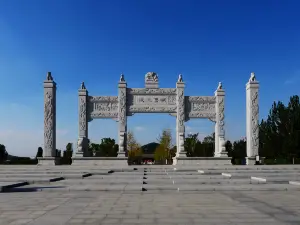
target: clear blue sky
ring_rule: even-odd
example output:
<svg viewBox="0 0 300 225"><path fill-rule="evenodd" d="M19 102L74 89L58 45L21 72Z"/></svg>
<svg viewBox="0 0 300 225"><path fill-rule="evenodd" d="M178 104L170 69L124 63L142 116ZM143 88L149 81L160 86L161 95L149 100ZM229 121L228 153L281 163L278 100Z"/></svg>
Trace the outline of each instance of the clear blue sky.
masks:
<svg viewBox="0 0 300 225"><path fill-rule="evenodd" d="M256 0L248 1L214 1L134 0L111 0L107 1L85 0L26 0L0 0L0 131L0 143L5 144L10 154L34 156L38 146L43 146L43 82L47 71L51 71L58 86L57 93L57 147L61 149L69 142L76 142L78 126L77 93L80 83L84 80L91 95L117 95L117 84L120 73L124 73L129 87L143 87L145 72L154 71L158 73L161 87L174 87L179 73L182 73L186 84L186 95L213 95L219 81L222 81L226 92L226 137L232 140L245 136L245 84L249 78L250 72L254 71L261 85L260 94L260 118L266 117L273 101L288 101L289 96L299 94L300 74L300 24L299 1ZM162 128L175 128L175 118L162 114L141 114L128 118L129 129L135 131L137 139L143 144L155 140ZM117 137L117 122L110 120L94 120L90 125L90 138L98 143L102 137ZM204 119L188 121L187 132L199 132L201 137L213 132L213 123Z"/></svg>

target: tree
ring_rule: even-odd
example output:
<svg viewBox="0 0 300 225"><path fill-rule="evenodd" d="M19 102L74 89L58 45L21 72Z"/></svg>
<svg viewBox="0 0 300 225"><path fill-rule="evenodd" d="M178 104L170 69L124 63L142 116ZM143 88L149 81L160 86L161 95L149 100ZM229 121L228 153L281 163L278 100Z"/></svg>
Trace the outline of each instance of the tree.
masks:
<svg viewBox="0 0 300 225"><path fill-rule="evenodd" d="M246 149L246 140L244 139L240 139L242 140L235 141L233 144L233 152L232 157L238 159L243 159L247 156Z"/></svg>
<svg viewBox="0 0 300 225"><path fill-rule="evenodd" d="M38 147L37 154L36 153L36 158L41 157L43 157L43 151L42 147Z"/></svg>
<svg viewBox="0 0 300 225"><path fill-rule="evenodd" d="M143 151L142 150L140 145L136 140L133 132L128 130L126 139L127 145L128 159L128 163L131 164L141 164Z"/></svg>
<svg viewBox="0 0 300 225"><path fill-rule="evenodd" d="M0 145L0 163L2 163L7 160L8 156L8 153L7 153L5 145L1 144Z"/></svg>
<svg viewBox="0 0 300 225"><path fill-rule="evenodd" d="M101 156L108 157L117 157L118 151L117 152L118 148L116 146L115 139L109 138L102 138L99 146L101 154Z"/></svg>
<svg viewBox="0 0 300 225"><path fill-rule="evenodd" d="M133 150L137 150L136 149L141 147L136 140L133 132L132 131L128 131L127 134L126 140L127 144L127 150L128 152Z"/></svg>
<svg viewBox="0 0 300 225"><path fill-rule="evenodd" d="M233 146L230 140L227 140L225 144L225 147L228 154L228 157L232 157L233 153Z"/></svg>
<svg viewBox="0 0 300 225"><path fill-rule="evenodd" d="M190 157L196 156L195 155L196 152L195 152L198 141L199 143L198 136L199 133L195 133L197 134L189 134L185 139L185 151L187 152L187 156ZM198 146L199 148L199 145Z"/></svg>
<svg viewBox="0 0 300 225"><path fill-rule="evenodd" d="M68 143L66 146L66 150L64 152L63 150L62 163L63 164L71 165L72 163L73 146L73 144L72 143Z"/></svg>
<svg viewBox="0 0 300 225"><path fill-rule="evenodd" d="M211 133L213 134L205 137L204 138L202 142L202 145L203 151L205 155L205 157L212 157L214 156L215 148L215 133Z"/></svg>
<svg viewBox="0 0 300 225"><path fill-rule="evenodd" d="M291 162L293 157L300 157L299 135L300 125L300 105L299 96L291 96L286 107L282 102L274 102L271 108L268 116L266 120L262 120L259 127L259 136L260 140L259 145L259 154L267 159L280 159L285 160Z"/></svg>
<svg viewBox="0 0 300 225"><path fill-rule="evenodd" d="M156 149L154 153L154 157L155 161L160 163L164 163L165 160L167 160L171 161L174 154L175 153L170 150L173 148L172 144L172 140L171 131L168 129L164 129L162 133L159 137L158 139L159 145Z"/></svg>

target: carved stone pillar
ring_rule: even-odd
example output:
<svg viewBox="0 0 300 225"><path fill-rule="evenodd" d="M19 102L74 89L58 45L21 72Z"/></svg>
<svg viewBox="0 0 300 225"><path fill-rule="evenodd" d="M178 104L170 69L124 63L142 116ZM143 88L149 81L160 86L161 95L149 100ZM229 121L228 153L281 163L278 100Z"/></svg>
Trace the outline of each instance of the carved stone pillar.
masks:
<svg viewBox="0 0 300 225"><path fill-rule="evenodd" d="M53 79L53 78L50 71L49 73L48 71L46 80L44 82L44 147L43 158L39 158L39 164L55 164L56 150L56 84Z"/></svg>
<svg viewBox="0 0 300 225"><path fill-rule="evenodd" d="M181 157L186 157L186 153L184 148L185 132L185 111L184 92L185 84L182 79L182 77L180 74L179 77L177 84L176 82L177 95L176 99L177 107L177 113L176 122L177 128L176 132L177 144L178 145L177 148L178 156Z"/></svg>
<svg viewBox="0 0 300 225"><path fill-rule="evenodd" d="M82 83L80 89L79 88L78 92L79 118L79 122L78 126L79 128L79 132L77 150L75 157L82 157L87 155L88 151L89 144L88 133L88 111L87 113L88 107L87 108L88 101L88 92L83 82Z"/></svg>
<svg viewBox="0 0 300 225"><path fill-rule="evenodd" d="M118 112L119 132L119 148L118 157L125 157L126 147L127 124L126 105L126 96L127 84L125 80L123 74L118 84Z"/></svg>
<svg viewBox="0 0 300 225"><path fill-rule="evenodd" d="M254 164L255 162L255 157L259 154L258 149L259 151L259 82L257 81L254 73L251 73L250 79L246 85L246 123L247 157L247 164Z"/></svg>
<svg viewBox="0 0 300 225"><path fill-rule="evenodd" d="M223 157L227 156L227 154L225 146L225 111L225 102L224 104L225 96L225 91L222 86L222 84L220 81L218 87L215 92L216 100L216 114L215 133L215 157Z"/></svg>

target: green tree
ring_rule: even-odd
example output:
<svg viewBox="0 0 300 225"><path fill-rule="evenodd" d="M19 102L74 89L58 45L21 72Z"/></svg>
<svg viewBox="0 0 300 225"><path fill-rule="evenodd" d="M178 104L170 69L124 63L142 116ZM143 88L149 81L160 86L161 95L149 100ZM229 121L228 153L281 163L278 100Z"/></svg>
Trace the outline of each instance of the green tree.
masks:
<svg viewBox="0 0 300 225"><path fill-rule="evenodd" d="M293 157L300 157L299 135L300 125L300 107L299 96L291 96L286 107L282 102L274 102L271 108L268 116L266 120L262 120L259 127L259 136L260 140L259 145L259 154L267 159L275 159L286 160L291 162Z"/></svg>
<svg viewBox="0 0 300 225"><path fill-rule="evenodd" d="M118 148L116 146L115 140L111 138L103 138L101 139L100 148L101 156L108 157L117 157L118 151L117 153Z"/></svg>
<svg viewBox="0 0 300 225"><path fill-rule="evenodd" d="M206 157L212 157L214 156L215 146L214 147L215 143L215 133L211 133L213 134L205 137L204 138L202 142L202 146L205 158Z"/></svg>
<svg viewBox="0 0 300 225"><path fill-rule="evenodd" d="M43 157L43 151L42 147L38 147L37 154L36 153L36 158L41 157Z"/></svg>
<svg viewBox="0 0 300 225"><path fill-rule="evenodd" d="M233 144L233 148L232 157L236 159L241 159L241 160L245 158L247 156L246 149L246 140L244 139L240 139L242 140L235 141Z"/></svg>
<svg viewBox="0 0 300 225"><path fill-rule="evenodd" d="M172 150L173 146L172 145L172 138L171 131L168 129L164 129L158 139L159 145L156 149L154 153L154 159L156 162L157 163L162 163L164 164L167 159L169 164L170 163L171 163L174 153Z"/></svg>
<svg viewBox="0 0 300 225"><path fill-rule="evenodd" d="M197 144L199 142L198 137L198 133L194 134L189 134L185 139L185 151L187 152L187 156L190 157L191 157L195 156ZM199 145L198 146L199 148Z"/></svg>
<svg viewBox="0 0 300 225"><path fill-rule="evenodd" d="M233 155L233 146L230 140L227 140L225 144L225 147L228 154L228 157L232 157Z"/></svg>
<svg viewBox="0 0 300 225"><path fill-rule="evenodd" d="M128 159L128 163L131 164L141 164L142 160L142 154L143 154L141 146L136 140L133 132L132 131L128 131L127 133L126 140L127 147Z"/></svg>
<svg viewBox="0 0 300 225"><path fill-rule="evenodd" d="M66 146L66 150L64 152L63 150L62 163L63 164L71 165L72 163L73 148L73 144L72 143L68 143Z"/></svg>
<svg viewBox="0 0 300 225"><path fill-rule="evenodd" d="M0 145L0 163L2 163L7 160L8 156L8 153L7 153L5 145L1 144Z"/></svg>

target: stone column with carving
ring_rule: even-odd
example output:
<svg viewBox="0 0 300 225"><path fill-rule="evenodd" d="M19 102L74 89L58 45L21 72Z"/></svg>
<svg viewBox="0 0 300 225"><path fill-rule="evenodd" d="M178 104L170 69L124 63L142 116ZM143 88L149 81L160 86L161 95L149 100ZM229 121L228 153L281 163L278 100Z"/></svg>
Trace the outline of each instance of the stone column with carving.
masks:
<svg viewBox="0 0 300 225"><path fill-rule="evenodd" d="M79 125L78 123L79 129L79 134L78 138L77 151L75 155L75 157L80 157L87 156L89 144L88 133L88 106L87 108L88 100L88 92L85 86L84 82L82 82L80 89L78 90L79 120Z"/></svg>
<svg viewBox="0 0 300 225"><path fill-rule="evenodd" d="M223 85L220 81L218 87L215 92L216 100L216 114L215 133L215 157L226 157L227 155L226 149L225 146L225 91L222 86Z"/></svg>
<svg viewBox="0 0 300 225"><path fill-rule="evenodd" d="M177 128L176 132L177 144L178 144L177 148L178 156L181 157L186 157L186 153L184 148L185 132L185 110L184 93L185 83L183 82L182 75L179 75L179 78L176 84L176 90L177 98L176 96L177 112L176 122Z"/></svg>
<svg viewBox="0 0 300 225"><path fill-rule="evenodd" d="M43 160L42 164L46 163L46 159L50 164L54 164L56 155L56 84L53 79L53 78L50 71L49 73L48 71L46 80L44 82L44 147Z"/></svg>
<svg viewBox="0 0 300 225"><path fill-rule="evenodd" d="M119 80L118 87L118 113L119 133L119 148L118 157L125 157L126 147L127 124L126 105L126 96L127 84L125 80L124 75L121 75L120 82Z"/></svg>
<svg viewBox="0 0 300 225"><path fill-rule="evenodd" d="M247 151L247 164L254 164L255 162L255 157L259 154L258 149L259 151L259 82L257 81L254 73L251 73L250 79L246 85L246 129Z"/></svg>

